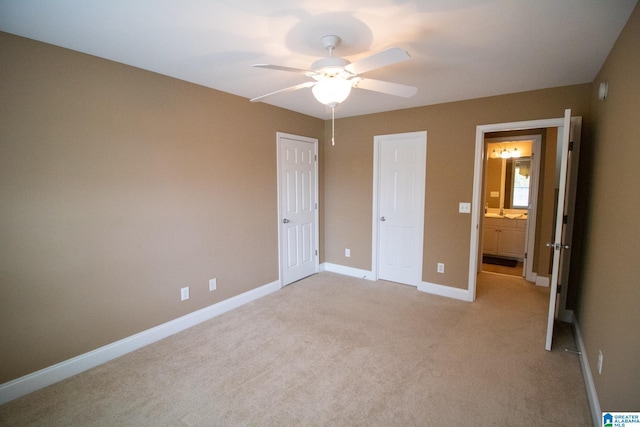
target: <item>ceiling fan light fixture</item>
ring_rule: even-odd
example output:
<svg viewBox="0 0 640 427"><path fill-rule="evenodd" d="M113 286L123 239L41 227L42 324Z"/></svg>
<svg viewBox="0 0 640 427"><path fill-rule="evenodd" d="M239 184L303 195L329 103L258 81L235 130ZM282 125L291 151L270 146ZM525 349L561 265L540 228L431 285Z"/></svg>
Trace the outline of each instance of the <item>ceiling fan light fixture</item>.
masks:
<svg viewBox="0 0 640 427"><path fill-rule="evenodd" d="M349 96L352 86L351 82L348 80L337 78L327 79L318 81L313 87L312 90L314 96L319 102L330 107L334 107L344 101Z"/></svg>

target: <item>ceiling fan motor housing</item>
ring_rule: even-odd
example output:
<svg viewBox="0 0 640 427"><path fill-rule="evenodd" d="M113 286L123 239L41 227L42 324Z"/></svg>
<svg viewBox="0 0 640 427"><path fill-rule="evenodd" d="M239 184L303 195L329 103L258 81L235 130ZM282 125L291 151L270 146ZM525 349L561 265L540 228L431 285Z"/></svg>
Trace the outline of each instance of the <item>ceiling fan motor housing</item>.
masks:
<svg viewBox="0 0 640 427"><path fill-rule="evenodd" d="M318 74L313 77L317 80L338 78L348 79L354 75L345 70L345 67L351 63L351 62L343 58L333 56L333 50L339 45L341 41L340 37L333 35L326 35L321 38L324 47L329 51L330 55L328 58L323 58L314 62L311 66L311 70Z"/></svg>
<svg viewBox="0 0 640 427"><path fill-rule="evenodd" d="M327 57L316 61L312 64L311 69L315 72L321 74L325 78L333 78L340 77L347 78L353 76L343 68L351 63L349 61L343 58L335 57Z"/></svg>

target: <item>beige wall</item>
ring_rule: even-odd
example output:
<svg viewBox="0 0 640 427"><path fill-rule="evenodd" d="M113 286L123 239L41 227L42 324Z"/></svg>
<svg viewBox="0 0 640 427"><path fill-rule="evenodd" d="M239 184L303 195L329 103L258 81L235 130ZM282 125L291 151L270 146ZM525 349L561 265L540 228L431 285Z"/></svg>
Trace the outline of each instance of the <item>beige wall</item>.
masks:
<svg viewBox="0 0 640 427"><path fill-rule="evenodd" d="M377 135L427 130L427 154L423 273L423 281L464 289L468 288L469 256L471 215L458 213L458 203L472 201L476 125L563 117L565 108L571 108L574 115L584 116L585 122L589 123L591 84L580 85L464 101L336 120L336 145L332 146L326 137L324 151L325 185L325 261L367 270L371 270L371 231L373 172L373 137ZM446 263L445 274L436 273L437 262ZM351 258L344 257L344 248L351 248Z"/></svg>
<svg viewBox="0 0 640 427"><path fill-rule="evenodd" d="M145 71L14 36L0 32L0 240L0 258L0 379L1 383L110 343L277 279L276 131L282 131L322 139L325 126L323 121ZM180 287L191 286L191 299L180 303ZM218 291L208 292L208 279L217 277Z"/></svg>
<svg viewBox="0 0 640 427"><path fill-rule="evenodd" d="M574 240L574 248L579 244L584 248L584 257L581 263L582 290L578 310L578 321L584 340L587 355L600 402L603 411L637 411L640 406L640 264L637 259L640 252L640 223L637 216L640 211L640 180L638 176L640 131L640 7L637 6L596 79L591 96L594 114L597 119L593 134L594 146L589 154L592 164L591 173L585 176L581 186L587 189L585 234ZM609 97L604 101L597 101L597 87L601 81L609 81ZM603 366L601 375L597 373L598 350L603 352Z"/></svg>

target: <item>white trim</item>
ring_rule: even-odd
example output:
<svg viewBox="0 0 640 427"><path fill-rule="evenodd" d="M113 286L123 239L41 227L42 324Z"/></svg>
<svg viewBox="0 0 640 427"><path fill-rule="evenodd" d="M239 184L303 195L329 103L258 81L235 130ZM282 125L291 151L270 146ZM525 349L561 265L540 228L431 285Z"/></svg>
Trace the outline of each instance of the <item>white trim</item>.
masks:
<svg viewBox="0 0 640 427"><path fill-rule="evenodd" d="M592 416L593 424L595 426L600 426L602 419L602 413L594 381L591 372L586 351L579 326L578 322L573 322L576 341L580 355L580 363L585 384Z"/></svg>
<svg viewBox="0 0 640 427"><path fill-rule="evenodd" d="M468 288L471 301L475 301L476 295L476 278L478 274L479 262L479 257L481 256L480 241L480 231L479 227L481 223L480 219L483 185L483 177L485 157L485 152L484 131L482 126L476 126L476 136L475 157L473 185L470 246L469 257Z"/></svg>
<svg viewBox="0 0 640 427"><path fill-rule="evenodd" d="M549 277L541 276L536 276L535 282L536 286L547 287L551 286L550 285L550 279Z"/></svg>
<svg viewBox="0 0 640 427"><path fill-rule="evenodd" d="M372 271L361 269L326 262L321 265L321 271L325 271L340 274L347 276L360 278L375 281L374 275Z"/></svg>
<svg viewBox="0 0 640 427"><path fill-rule="evenodd" d="M379 162L379 144L374 136L373 152L373 178L372 211L372 222L371 220L372 227L371 264L374 281L378 279L378 233L379 219L378 215L379 199L378 188L379 174L379 170L378 166Z"/></svg>
<svg viewBox="0 0 640 427"><path fill-rule="evenodd" d="M426 282L422 282L417 287L418 291L441 296L460 300L469 302L473 302L472 296L469 291L465 289L461 289L448 286L442 285Z"/></svg>
<svg viewBox="0 0 640 427"><path fill-rule="evenodd" d="M90 369L177 333L208 320L281 289L280 281L275 281L196 311L139 333L32 373L0 385L0 405Z"/></svg>
<svg viewBox="0 0 640 427"><path fill-rule="evenodd" d="M465 289L454 288L449 286L442 285L426 282L420 282L417 286L418 291L459 300L471 302L471 294ZM320 271L325 271L368 280L377 281L374 277L373 272L361 269L335 264L324 262L320 267Z"/></svg>

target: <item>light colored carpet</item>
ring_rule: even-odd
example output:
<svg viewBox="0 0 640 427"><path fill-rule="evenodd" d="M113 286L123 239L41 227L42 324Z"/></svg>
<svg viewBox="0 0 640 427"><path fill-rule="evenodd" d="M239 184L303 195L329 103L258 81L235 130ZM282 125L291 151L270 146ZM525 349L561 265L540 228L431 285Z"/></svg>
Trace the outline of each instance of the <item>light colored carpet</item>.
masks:
<svg viewBox="0 0 640 427"><path fill-rule="evenodd" d="M373 282L323 272L293 284L280 291L142 349L0 407L1 425L210 426L275 425L404 425L507 425L516 426L592 425L578 357L563 348L576 349L570 328L560 324L554 351L544 351L544 339L548 289L536 287L517 278L483 273L479 277L477 302L468 303L418 292L415 288L382 281Z"/></svg>

